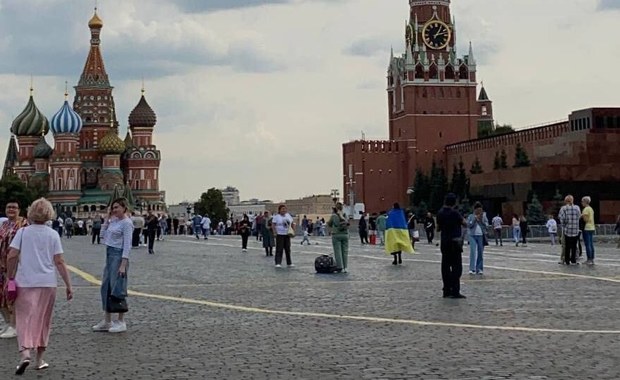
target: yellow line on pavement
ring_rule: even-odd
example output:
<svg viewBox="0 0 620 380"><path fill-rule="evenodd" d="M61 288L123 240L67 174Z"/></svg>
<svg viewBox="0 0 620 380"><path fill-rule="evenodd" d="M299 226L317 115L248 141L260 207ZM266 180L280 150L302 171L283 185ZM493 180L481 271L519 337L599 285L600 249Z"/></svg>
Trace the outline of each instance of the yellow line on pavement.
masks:
<svg viewBox="0 0 620 380"><path fill-rule="evenodd" d="M242 306L182 297L178 297L140 292L129 290L128 294L134 296L166 301L172 301L205 306L241 312L266 314L271 315L285 315L289 316L346 320L377 323L384 323L403 324L419 326L446 327L450 328L471 329L504 331L538 333L592 334L611 334L620 335L620 330L580 330L524 327L514 326L500 326L454 323L378 317L334 314L311 312L302 312L279 310ZM68 269L88 282L99 286L102 282L92 275L77 268L69 265Z"/></svg>

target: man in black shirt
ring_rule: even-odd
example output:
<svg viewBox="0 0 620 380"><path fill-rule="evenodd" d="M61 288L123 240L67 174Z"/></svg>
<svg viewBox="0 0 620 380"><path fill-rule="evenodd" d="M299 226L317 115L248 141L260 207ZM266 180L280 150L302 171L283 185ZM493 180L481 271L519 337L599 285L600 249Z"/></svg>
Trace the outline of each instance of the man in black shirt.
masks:
<svg viewBox="0 0 620 380"><path fill-rule="evenodd" d="M429 244L433 244L434 234L434 232L436 228L435 221L431 213L432 212L428 212L424 222L425 229L427 237L428 242Z"/></svg>
<svg viewBox="0 0 620 380"><path fill-rule="evenodd" d="M462 253L463 249L462 232L462 227L467 226L467 222L459 212L455 209L456 201L456 197L453 193L449 193L445 199L444 206L437 215L437 221L438 229L441 233L441 246L442 260L441 267L443 283L443 298L467 298L460 293L460 278L462 274Z"/></svg>

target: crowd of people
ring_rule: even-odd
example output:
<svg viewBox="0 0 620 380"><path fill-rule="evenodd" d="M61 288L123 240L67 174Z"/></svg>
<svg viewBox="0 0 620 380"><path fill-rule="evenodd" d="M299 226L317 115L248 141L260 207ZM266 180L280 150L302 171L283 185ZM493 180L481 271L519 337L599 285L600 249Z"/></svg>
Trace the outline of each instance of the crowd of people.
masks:
<svg viewBox="0 0 620 380"><path fill-rule="evenodd" d="M67 301L73 297L71 280L63 256L61 236L71 237L74 230L67 227L77 225L76 233L84 228L91 233L93 245L102 239L107 251L100 291L103 319L91 328L97 332L121 333L128 329L123 317L127 309L127 287L131 249L146 243L150 253L154 255L154 242L169 234L167 218L150 211L144 216L131 213L126 199L122 198L112 201L108 214L82 224L72 221L70 217L56 218L52 204L42 197L27 207L27 217L22 217L19 202L11 201L6 204L5 217L0 220L0 312L5 322L0 338L17 338L20 358L15 374L22 374L31 363L33 353L35 369L43 370L49 367L44 357L49 341L52 312L56 297L56 271L65 284ZM495 231L495 245L503 246L502 233L503 221L499 214L489 221L481 203L476 202L470 215L462 215L456 206L457 200L455 194L448 194L436 218L429 212L421 221L429 244L433 244L435 231L440 232L441 268L444 298L467 298L461 293L462 257L465 240L470 246L469 275L484 275L484 247L489 244L487 233L490 227ZM581 198L582 208L575 204L573 196L569 195L559 211L557 221L551 214L546 224L552 244L561 243L561 264L578 265L581 236L584 243L588 265L594 265L595 253L593 238L595 231L595 220L590 197ZM261 242L267 256L274 256L275 268L281 268L284 259L287 267L292 267L291 240L296 234L296 223L285 205L281 205L273 216L267 211L252 220L246 215L236 224L234 233L241 237L242 252L247 252L248 241L253 232ZM391 210L361 218L358 228L361 244L369 244L368 235L378 238L386 253L392 255L394 265L402 264L402 253L413 253L415 243L419 238L413 214L406 214L397 202ZM335 203L331 217L326 221L320 217L315 223L304 217L302 225L305 241L313 233L325 235L323 228L329 228L335 261L332 273L349 273L349 235L351 218L344 213L342 203ZM213 228L209 216L194 215L190 223L191 231L197 239L207 239L212 232L222 232ZM526 217L514 215L511 225L515 246L527 244L526 236L529 229ZM620 236L620 216L614 228Z"/></svg>

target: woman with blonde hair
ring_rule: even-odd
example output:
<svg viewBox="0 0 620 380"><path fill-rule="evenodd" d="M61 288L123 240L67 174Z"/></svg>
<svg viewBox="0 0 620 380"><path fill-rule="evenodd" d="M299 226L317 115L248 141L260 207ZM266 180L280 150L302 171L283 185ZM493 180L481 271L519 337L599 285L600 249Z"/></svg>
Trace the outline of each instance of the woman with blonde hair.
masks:
<svg viewBox="0 0 620 380"><path fill-rule="evenodd" d="M3 330L0 334L0 338L14 338L17 336L15 328L15 320L13 311L7 301L6 295L3 291L9 278L7 275L7 259L11 242L19 229L28 225L27 219L20 216L20 204L15 200L9 200L6 204L5 208L6 218L0 225L0 311L5 322L5 326Z"/></svg>
<svg viewBox="0 0 620 380"><path fill-rule="evenodd" d="M120 198L113 201L105 222L102 227L102 233L106 250L106 263L102 277L101 294L103 311L105 312L103 320L96 325L92 327L93 331L100 332L120 333L127 330L123 312L118 312L118 320L112 321L112 311L110 307L110 296L113 295L118 298L122 297L125 298L127 294L127 280L129 256L131 249L133 233L133 224L128 214L128 204L126 198Z"/></svg>
<svg viewBox="0 0 620 380"><path fill-rule="evenodd" d="M66 286L66 294L67 300L72 300L73 294L70 277L62 256L63 252L59 235L52 229L47 227L45 223L54 218L54 211L50 202L44 198L40 198L32 203L28 211L28 217L33 224L18 231L10 246L7 270L16 291L14 302L17 335L21 359L15 374L22 375L30 363L32 350L36 350L36 369L43 370L49 366L43 359L49 340L51 321L56 295L57 280L56 270L60 275ZM10 282L8 288L10 293L12 286Z"/></svg>

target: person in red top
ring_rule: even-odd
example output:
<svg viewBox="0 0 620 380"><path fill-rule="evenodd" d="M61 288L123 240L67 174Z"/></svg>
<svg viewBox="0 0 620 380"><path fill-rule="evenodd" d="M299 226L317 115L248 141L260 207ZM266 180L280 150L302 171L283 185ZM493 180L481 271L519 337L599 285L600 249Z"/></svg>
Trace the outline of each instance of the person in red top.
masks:
<svg viewBox="0 0 620 380"><path fill-rule="evenodd" d="M12 306L8 304L6 294L3 290L8 281L7 270L7 259L10 245L17 231L21 228L29 225L28 220L20 216L20 207L18 201L12 200L6 204L5 211L7 218L0 226L0 310L5 322L5 328L0 334L0 338L16 338L15 319Z"/></svg>

